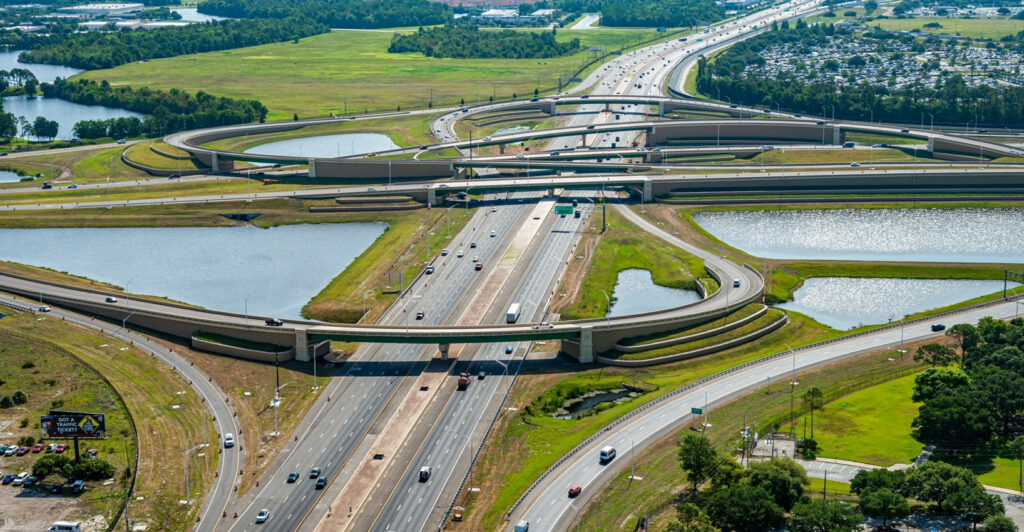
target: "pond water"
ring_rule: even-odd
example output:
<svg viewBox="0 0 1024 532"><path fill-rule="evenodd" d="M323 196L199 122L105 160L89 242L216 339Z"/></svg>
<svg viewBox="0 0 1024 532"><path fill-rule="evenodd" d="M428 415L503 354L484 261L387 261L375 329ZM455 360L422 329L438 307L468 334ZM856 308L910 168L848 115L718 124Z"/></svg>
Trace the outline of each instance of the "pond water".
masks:
<svg viewBox="0 0 1024 532"><path fill-rule="evenodd" d="M247 149L244 153L267 155L278 155L308 157L329 158L364 153L383 151L400 148L387 135L376 133L351 133L298 138L268 143Z"/></svg>
<svg viewBox="0 0 1024 532"><path fill-rule="evenodd" d="M956 303L980 296L999 292L1004 288L1001 280L906 279L820 277L807 279L794 294L794 301L779 305L777 307L802 313L811 317L821 323L840 330L852 329L862 325L883 324L891 320L896 321L907 315ZM1010 283L1011 288L1020 285L1016 283Z"/></svg>
<svg viewBox="0 0 1024 532"><path fill-rule="evenodd" d="M1016 263L1020 261L1024 247L1024 232L1019 230L1024 223L1024 209L838 209L834 210L781 210L696 213L693 217L697 223L718 238L753 255L768 258L793 259Z"/></svg>
<svg viewBox="0 0 1024 532"><path fill-rule="evenodd" d="M649 270L635 269L628 269L620 272L612 294L612 305L607 315L611 317L643 313L671 308L695 302L701 300L698 292L691 290L685 290L660 286L653 283Z"/></svg>
<svg viewBox="0 0 1024 532"><path fill-rule="evenodd" d="M593 392L580 398L569 401L553 416L562 419L571 419L576 417L579 413L590 411L602 403L611 402L616 402L634 395L640 395L635 392L625 389L616 389L607 391Z"/></svg>
<svg viewBox="0 0 1024 532"><path fill-rule="evenodd" d="M35 229L0 229L0 259L50 268L125 287L132 293L162 296L212 309L241 313L247 310L251 314L299 319L301 308L386 230L387 225L376 223L289 225L264 229L248 226L223 227Z"/></svg>
<svg viewBox="0 0 1024 532"><path fill-rule="evenodd" d="M9 71L16 68L19 68L31 71L40 83L45 82L52 82L58 77L66 79L85 71L84 70L75 68L57 65L26 63L19 63L17 59L21 51L4 51L0 52L0 70L5 70Z"/></svg>
<svg viewBox="0 0 1024 532"><path fill-rule="evenodd" d="M227 17L224 17L199 13L196 8L179 8L177 9L172 9L172 11L179 13L184 21L203 22L221 20L227 20L231 18Z"/></svg>
<svg viewBox="0 0 1024 532"><path fill-rule="evenodd" d="M4 112L8 112L18 116L23 116L31 121L38 116L43 116L50 120L56 120L59 124L58 139L73 139L73 126L78 122L84 120L99 120L124 117L137 117L141 119L145 115L122 109L114 108L97 105L83 105L56 98L17 96L9 96L2 99Z"/></svg>
<svg viewBox="0 0 1024 532"><path fill-rule="evenodd" d="M0 183L6 183L19 182L23 176L18 175L16 172L4 170L0 170Z"/></svg>

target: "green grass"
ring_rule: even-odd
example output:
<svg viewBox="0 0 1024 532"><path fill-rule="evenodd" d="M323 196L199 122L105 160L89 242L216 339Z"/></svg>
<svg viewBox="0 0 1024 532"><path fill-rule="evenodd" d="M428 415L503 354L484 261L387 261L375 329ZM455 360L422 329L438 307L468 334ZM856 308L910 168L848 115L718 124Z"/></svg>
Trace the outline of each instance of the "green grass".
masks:
<svg viewBox="0 0 1024 532"><path fill-rule="evenodd" d="M549 416L529 416L522 409L547 389L566 379L565 375L543 373L522 375L510 401L519 411L506 413L488 441L485 458L474 474L473 485L492 484L494 490L479 499L475 496L462 505L481 504L476 508L485 514L469 522L470 527L482 521L474 530L496 528L505 512L531 482L567 451L618 417L689 382L763 356L785 350L788 343L794 347L837 336L836 332L827 329L799 315L792 315L790 324L779 333L770 335L761 341L721 352L713 355L652 368L635 369L602 367L581 372L574 366L572 379L616 379L620 382L637 382L655 390L635 399L578 420L557 419ZM508 461L507 456L516 456L518 460Z"/></svg>
<svg viewBox="0 0 1024 532"><path fill-rule="evenodd" d="M125 152L126 157L133 162L154 168L173 170L193 170L199 167L194 160L189 159L179 160L165 157L156 153L149 149L151 145L156 147L165 153L176 155L186 155L188 154L159 140L152 140L137 143L129 147Z"/></svg>
<svg viewBox="0 0 1024 532"><path fill-rule="evenodd" d="M882 148L874 148L870 150L836 149L790 150L782 150L778 149L764 152L763 157L764 164L802 164L825 163L858 162L866 166L873 162L910 161L914 160L913 156L899 150ZM747 159L753 163L762 164L762 154L758 154ZM924 159L923 155L918 159Z"/></svg>
<svg viewBox="0 0 1024 532"><path fill-rule="evenodd" d="M83 76L92 79L105 79L116 85L126 84L165 89L176 88L193 92L201 90L220 96L259 99L271 110L268 120L291 119L294 112L301 117L326 116L330 112L350 114L393 111L400 105L403 109L426 108L432 94L434 107L485 102L492 94L500 99L531 95L536 87L547 94L557 88L558 78L565 80L592 58L593 52L583 51L563 57L546 59L449 59L427 58L421 54L388 54L390 32L334 31L327 34L303 39L297 44L291 42L132 63L112 69L86 72ZM584 50L596 45L610 50L659 36L652 30L560 31L557 38L562 41L580 38Z"/></svg>
<svg viewBox="0 0 1024 532"><path fill-rule="evenodd" d="M851 141L865 145L872 145L881 143L906 145L910 144L919 145L926 145L927 141L923 139L881 134L869 133L848 132L845 137L847 141Z"/></svg>
<svg viewBox="0 0 1024 532"><path fill-rule="evenodd" d="M912 463L924 446L910 435L912 421L916 417L919 404L909 400L913 390L914 376L908 376L862 390L827 403L822 411L815 413L813 434L819 445L818 456L866 463L886 467L899 463ZM803 428L806 417L809 428L809 415L796 418L795 424L799 438L803 436ZM788 426L779 430L788 431Z"/></svg>
<svg viewBox="0 0 1024 532"><path fill-rule="evenodd" d="M653 282L658 285L683 289L694 289L696 280L705 273L703 261L644 232L612 210L608 210L609 229L599 240L589 267L581 283L578 300L561 310L562 317L566 319L577 319L602 317L608 312L608 302L601 290L611 295L618 278L618 273L624 270L636 268L647 270L651 272Z"/></svg>
<svg viewBox="0 0 1024 532"><path fill-rule="evenodd" d="M617 343L624 346L642 345L699 333L712 329L724 326L728 323L733 323L749 316L761 310L765 306L755 303L751 303L725 316L700 325L685 328L679 331L669 334L659 333L638 337L625 339Z"/></svg>
<svg viewBox="0 0 1024 532"><path fill-rule="evenodd" d="M766 314L742 326L711 337L696 340L668 347L635 353L623 353L613 352L605 354L605 356L625 360L645 360L708 347L732 340L757 331L774 323L784 315L783 311L771 308Z"/></svg>
<svg viewBox="0 0 1024 532"><path fill-rule="evenodd" d="M1024 21L1001 17L992 18L964 19L937 17L922 17L918 18L896 19L877 19L867 23L868 27L880 26L885 29L895 31L916 29L931 33L954 34L972 38L984 38L997 40L1006 35L1016 34L1024 29ZM938 28L923 27L932 21L942 26Z"/></svg>
<svg viewBox="0 0 1024 532"><path fill-rule="evenodd" d="M828 481L827 487L823 478L809 477L810 484L805 487L805 491L816 495L815 499L822 494L826 494L825 490L827 489L827 495L830 496L834 494L839 495L850 495L850 484L844 482Z"/></svg>
<svg viewBox="0 0 1024 532"><path fill-rule="evenodd" d="M644 480L629 483L629 467L600 488L600 494L584 509L582 526L587 529L632 531L638 517L647 513L653 520L653 530L665 530L667 524L677 518L674 509L688 485L678 460L678 442L689 429L682 429L663 438L636 455L635 465L637 473ZM790 387L787 381L780 381L711 409L708 414L711 425L708 435L721 452L738 455L739 442L737 435L744 424L763 426L778 415L788 415L790 404ZM894 373L900 374L922 368L909 357L902 361L889 362L889 351L861 355L798 375L799 386L797 390L819 387L828 395L849 387L863 386L886 378ZM848 492L848 485L829 481L828 497ZM823 480L811 478L807 490L816 499L823 487Z"/></svg>

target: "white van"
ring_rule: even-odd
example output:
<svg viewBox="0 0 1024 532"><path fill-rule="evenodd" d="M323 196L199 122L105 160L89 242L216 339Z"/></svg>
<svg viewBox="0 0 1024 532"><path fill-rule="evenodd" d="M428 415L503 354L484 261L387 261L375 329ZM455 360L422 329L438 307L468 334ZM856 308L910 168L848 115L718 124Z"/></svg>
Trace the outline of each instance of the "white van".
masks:
<svg viewBox="0 0 1024 532"><path fill-rule="evenodd" d="M600 462L608 462L614 459L616 455L616 449L611 446L604 446L600 451Z"/></svg>
<svg viewBox="0 0 1024 532"><path fill-rule="evenodd" d="M234 446L235 444L235 440L233 434L229 433L227 433L224 437L224 447L226 448L230 448Z"/></svg>
<svg viewBox="0 0 1024 532"><path fill-rule="evenodd" d="M514 532L528 532L529 528L529 524L526 520L522 520L514 527Z"/></svg>
<svg viewBox="0 0 1024 532"><path fill-rule="evenodd" d="M81 532L81 526L80 522L57 521L53 523L47 530L47 532Z"/></svg>

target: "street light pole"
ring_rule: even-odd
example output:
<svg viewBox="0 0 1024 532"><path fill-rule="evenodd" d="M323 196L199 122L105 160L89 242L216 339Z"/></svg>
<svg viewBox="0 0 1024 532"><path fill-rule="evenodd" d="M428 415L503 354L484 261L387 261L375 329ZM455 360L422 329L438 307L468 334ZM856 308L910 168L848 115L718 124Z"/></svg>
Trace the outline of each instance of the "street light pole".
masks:
<svg viewBox="0 0 1024 532"><path fill-rule="evenodd" d="M611 308L610 299L606 291L602 289L601 292L605 296L607 304L606 317L606 328L610 329L610 312Z"/></svg>

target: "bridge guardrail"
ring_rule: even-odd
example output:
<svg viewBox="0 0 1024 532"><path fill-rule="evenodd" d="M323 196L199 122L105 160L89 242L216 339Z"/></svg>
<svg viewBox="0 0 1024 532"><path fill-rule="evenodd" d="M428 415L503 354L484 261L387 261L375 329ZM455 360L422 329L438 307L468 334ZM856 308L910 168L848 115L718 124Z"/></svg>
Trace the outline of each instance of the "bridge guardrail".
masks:
<svg viewBox="0 0 1024 532"><path fill-rule="evenodd" d="M617 426L639 414L676 396L733 373L766 363L797 352L804 351L867 335L933 320L937 318L998 305L1006 302L1024 299L1024 293L962 308L951 310L904 322L884 326L806 345L753 360L700 379L670 392L643 405L610 423L569 451L532 483L505 515L505 520L509 521L512 515L534 489L559 467L563 463Z"/></svg>

